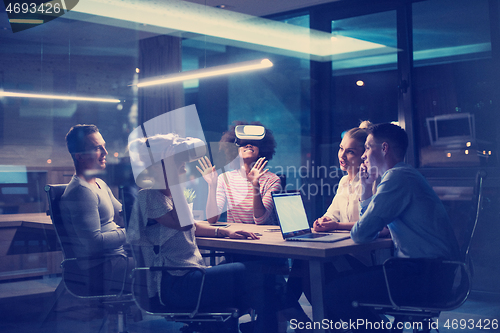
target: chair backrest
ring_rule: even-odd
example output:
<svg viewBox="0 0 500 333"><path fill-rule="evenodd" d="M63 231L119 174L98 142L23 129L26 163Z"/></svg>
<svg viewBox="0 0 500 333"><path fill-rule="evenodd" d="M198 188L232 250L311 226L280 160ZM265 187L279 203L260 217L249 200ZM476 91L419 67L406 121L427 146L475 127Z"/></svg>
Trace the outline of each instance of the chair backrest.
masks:
<svg viewBox="0 0 500 333"><path fill-rule="evenodd" d="M73 250L72 241L68 233L67 227L64 223L61 215L60 202L62 196L68 184L57 184L53 185L49 184L44 187L47 194L49 209L47 213L51 217L53 225L63 253L64 260L62 264L63 272L63 281L67 290L73 295L80 298L97 298L118 297L123 293L123 288L118 292L104 292L104 280L101 278L95 279L96 276L101 277L102 270L101 266L92 267L87 269L81 269L78 263L86 262L94 257L77 258Z"/></svg>
<svg viewBox="0 0 500 333"><path fill-rule="evenodd" d="M67 290L73 295L77 297L84 297L91 295L90 291L88 278L80 274L77 261L71 259L75 259L76 257L72 248L71 241L61 215L60 202L62 196L68 184L57 184L53 185L49 184L44 187L47 194L49 209L47 213L51 218L63 255L64 260L61 265L63 269L63 282Z"/></svg>
<svg viewBox="0 0 500 333"><path fill-rule="evenodd" d="M133 186L119 186L119 198L122 203L122 217L124 221L125 227L127 230L130 219L133 207L137 196L138 188Z"/></svg>
<svg viewBox="0 0 500 333"><path fill-rule="evenodd" d="M465 265L461 262L449 261L439 259L419 258L391 258L384 263L384 269L390 294L389 295L392 304L400 308L404 308L423 309L433 311L441 311L455 309L465 302L469 294L471 285L470 276Z"/></svg>
<svg viewBox="0 0 500 333"><path fill-rule="evenodd" d="M148 296L148 281L147 276L152 273L146 270L139 269L147 267L144 260L140 246L131 244L130 246L132 250L136 268L133 273L133 284L132 289L133 295L137 305L143 310L152 313L157 312L161 312L162 307L158 297L150 298Z"/></svg>
<svg viewBox="0 0 500 333"><path fill-rule="evenodd" d="M483 193L484 181L487 175L486 171L482 170L479 170L476 175L472 202L473 206L473 214L471 214L470 222L466 230L466 234L464 240L461 250L461 258L467 265L469 262L469 252L471 244L478 222L482 208L483 204Z"/></svg>
<svg viewBox="0 0 500 333"><path fill-rule="evenodd" d="M62 249L63 255L65 259L71 258L75 258L75 257L67 231L63 223L60 207L59 203L64 192L68 184L57 184L51 185L49 184L45 186L45 192L46 190L49 206L49 210L47 213L51 217L54 228L60 244Z"/></svg>
<svg viewBox="0 0 500 333"><path fill-rule="evenodd" d="M134 259L136 269L133 273L133 295L137 305L144 311L153 312L159 307L161 306L159 299L150 299L148 296L147 279L147 275L151 273L146 270L141 270L141 268L147 267L143 258L141 247L137 245L131 244L130 245ZM127 230L128 228L130 219L136 197L135 197L134 193L128 193L126 188L124 186L120 186L119 191L119 197L122 203L122 216Z"/></svg>

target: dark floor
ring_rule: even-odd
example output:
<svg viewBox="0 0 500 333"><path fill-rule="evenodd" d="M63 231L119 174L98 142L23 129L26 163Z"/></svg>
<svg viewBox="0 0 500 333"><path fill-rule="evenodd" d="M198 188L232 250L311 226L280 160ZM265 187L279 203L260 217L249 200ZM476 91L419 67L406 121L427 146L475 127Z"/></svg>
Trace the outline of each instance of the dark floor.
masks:
<svg viewBox="0 0 500 333"><path fill-rule="evenodd" d="M53 310L49 311L53 293L48 292L37 295L23 296L18 294L17 289L35 288L39 290L41 285L45 285L53 289L58 284L59 278L27 281L20 283L0 283L0 311L0 333L30 333L34 332L49 333L67 332L98 333L117 333L117 320L115 315L105 319L104 312L95 301L88 303L74 300L71 295L64 295ZM447 333L482 332L489 332L500 331L497 325L500 318L500 294L473 292L465 304L453 311L443 312L437 321L439 325L439 331ZM148 332L178 332L182 324L169 322L160 317L143 314L143 320L134 322L133 314L128 314L127 319L127 329L129 333ZM301 302L307 314L311 315L311 307L303 297ZM249 315L242 317L241 321L249 321ZM294 332L289 327L287 332ZM4 297L10 294L14 295L11 297ZM41 325L41 317L45 318ZM472 322L476 328L471 328ZM46 317L44 313L51 313ZM406 333L412 330L405 330ZM448 322L449 327L445 327Z"/></svg>
<svg viewBox="0 0 500 333"><path fill-rule="evenodd" d="M472 292L467 301L459 308L452 311L442 312L439 318L435 319L439 327L439 333L445 333L500 332L500 294L485 293L479 292ZM312 317L310 304L302 296L301 303L307 314ZM411 326L406 326L405 332L412 332ZM478 326L473 329L470 328L471 323ZM489 329L484 327L485 323L489 323ZM494 319L497 324L492 326ZM406 323L406 325L412 325L411 323ZM294 332L289 329L288 332ZM478 327L483 324L482 328ZM436 330L431 331L436 333Z"/></svg>

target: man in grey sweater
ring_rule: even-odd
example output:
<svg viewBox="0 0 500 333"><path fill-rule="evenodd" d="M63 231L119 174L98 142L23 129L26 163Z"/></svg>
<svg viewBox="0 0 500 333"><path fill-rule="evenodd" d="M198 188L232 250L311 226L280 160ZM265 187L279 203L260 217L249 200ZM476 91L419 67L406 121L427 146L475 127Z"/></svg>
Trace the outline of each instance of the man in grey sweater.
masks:
<svg viewBox="0 0 500 333"><path fill-rule="evenodd" d="M60 202L62 219L68 234L71 250L76 257L86 259L78 261L78 267L73 267L74 276L82 276L87 284L91 294L114 293L120 290L124 280L128 277L128 273L134 267L132 258L128 258L123 246L126 242L126 235L119 213L121 209L121 204L113 195L106 183L102 179L95 177L99 172L105 169L107 152L104 139L95 125L77 125L72 127L66 136L67 147L73 159L75 167L75 172L62 197Z"/></svg>

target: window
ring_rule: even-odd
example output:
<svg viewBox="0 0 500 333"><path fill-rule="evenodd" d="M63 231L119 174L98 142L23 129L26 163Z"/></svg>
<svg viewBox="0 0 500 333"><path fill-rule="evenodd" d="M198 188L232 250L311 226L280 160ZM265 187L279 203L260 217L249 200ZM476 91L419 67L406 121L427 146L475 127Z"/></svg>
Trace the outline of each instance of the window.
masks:
<svg viewBox="0 0 500 333"><path fill-rule="evenodd" d="M420 166L425 167L464 167L495 166L498 162L498 148L497 125L490 120L496 118L497 107L494 102L497 91L497 78L493 71L494 61L491 56L491 47L488 0L472 2L462 0L458 1L438 0L415 3L413 7L414 68L414 102L417 131L417 142L420 149Z"/></svg>

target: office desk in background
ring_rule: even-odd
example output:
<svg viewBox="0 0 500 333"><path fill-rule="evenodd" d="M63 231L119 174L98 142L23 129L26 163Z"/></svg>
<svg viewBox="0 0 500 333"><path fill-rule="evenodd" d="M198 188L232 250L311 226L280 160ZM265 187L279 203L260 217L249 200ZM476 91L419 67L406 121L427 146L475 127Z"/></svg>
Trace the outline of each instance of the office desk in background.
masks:
<svg viewBox="0 0 500 333"><path fill-rule="evenodd" d="M280 231L269 231L269 229L275 229L279 226L244 224L231 224L228 228L235 230L243 230L262 234L259 240L247 240L223 238L196 237L199 249L218 250L226 252L273 257L278 257L307 260L309 263L311 280L311 290L313 317L313 322L320 322L325 318L324 313L324 307L323 291L325 283L324 274L323 263L328 261L335 257L347 254L364 253L368 253L374 250L390 248L393 246L391 239L378 239L372 242L363 244L356 244L350 239L340 241L331 243L289 241L284 241ZM325 330L315 328L314 332L322 332Z"/></svg>
<svg viewBox="0 0 500 333"><path fill-rule="evenodd" d="M62 258L62 253L57 247L57 241L50 217L43 213L26 213L22 214L0 214L0 281L3 280L56 274L61 272L60 265Z"/></svg>

